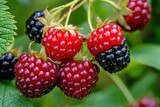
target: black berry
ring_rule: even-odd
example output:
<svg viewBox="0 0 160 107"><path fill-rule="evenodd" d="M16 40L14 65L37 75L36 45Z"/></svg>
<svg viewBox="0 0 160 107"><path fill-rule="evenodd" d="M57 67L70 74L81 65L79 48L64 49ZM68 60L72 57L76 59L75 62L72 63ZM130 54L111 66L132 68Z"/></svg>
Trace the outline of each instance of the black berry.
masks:
<svg viewBox="0 0 160 107"><path fill-rule="evenodd" d="M44 25L36 18L44 17L45 13L45 11L43 10L39 11L34 12L26 22L26 33L31 40L36 42L41 43L42 36Z"/></svg>
<svg viewBox="0 0 160 107"><path fill-rule="evenodd" d="M14 79L15 74L14 70L14 66L15 64L18 60L17 56L16 58L12 53L7 53L3 54L0 58L0 80L10 80Z"/></svg>
<svg viewBox="0 0 160 107"><path fill-rule="evenodd" d="M127 66L130 61L130 56L129 49L125 41L124 39L122 44L118 46L114 46L110 49L100 53L101 54L96 55L96 59L97 61L100 65L101 66L110 73L114 73L119 71L127 67Z"/></svg>

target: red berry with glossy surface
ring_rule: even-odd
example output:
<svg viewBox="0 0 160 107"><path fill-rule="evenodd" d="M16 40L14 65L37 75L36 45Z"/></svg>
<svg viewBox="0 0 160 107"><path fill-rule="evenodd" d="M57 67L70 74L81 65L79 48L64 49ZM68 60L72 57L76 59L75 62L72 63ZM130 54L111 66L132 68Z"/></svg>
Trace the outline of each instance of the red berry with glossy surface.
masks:
<svg viewBox="0 0 160 107"><path fill-rule="evenodd" d="M81 36L79 36L78 32L73 30L72 31L71 33L69 30L57 29L53 27L50 28L46 31L42 40L42 44L45 48L46 52L49 58L50 57L52 60L57 61L61 61L66 60L70 58L73 58L80 50L82 45L83 39Z"/></svg>
<svg viewBox="0 0 160 107"><path fill-rule="evenodd" d="M125 18L125 19L128 24L131 28L130 32L131 31L134 31L138 29L142 30L150 20L151 18L151 7L149 3L148 4L147 0L129 0L129 2L127 6L127 7L133 11L133 13L123 17Z"/></svg>
<svg viewBox="0 0 160 107"><path fill-rule="evenodd" d="M124 37L124 35L123 35L121 27L120 27L116 24L105 24L107 25L103 25L102 27L95 30L91 33L89 39L87 41L87 46L90 51L93 55L97 55L102 52L106 50L108 50L112 48L114 46L121 45L123 41Z"/></svg>
<svg viewBox="0 0 160 107"><path fill-rule="evenodd" d="M139 102L132 105L132 107L159 107L159 106L155 100L156 99L154 99L150 97L143 97Z"/></svg>
<svg viewBox="0 0 160 107"><path fill-rule="evenodd" d="M98 66L89 61L87 61L77 62L73 60L69 60L64 62L60 65L60 72L58 80L58 86L67 96L78 99L81 99L90 94L92 90L96 85L96 83L98 80L98 76L99 70Z"/></svg>
<svg viewBox="0 0 160 107"><path fill-rule="evenodd" d="M34 56L27 54L22 54L19 59L19 60L15 65L14 67L16 75L16 85L20 92L27 97L32 98L40 97L48 93L55 87L57 80L58 69L56 65L51 62L47 61L45 61Z"/></svg>

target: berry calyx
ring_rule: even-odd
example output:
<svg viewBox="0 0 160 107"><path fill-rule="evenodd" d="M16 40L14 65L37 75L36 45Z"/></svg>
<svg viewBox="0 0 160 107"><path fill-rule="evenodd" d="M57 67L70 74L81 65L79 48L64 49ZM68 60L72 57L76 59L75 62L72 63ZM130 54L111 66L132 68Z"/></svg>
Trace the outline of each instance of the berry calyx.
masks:
<svg viewBox="0 0 160 107"><path fill-rule="evenodd" d="M18 58L13 55L13 54L9 52L4 54L0 57L0 80L13 80L15 76L14 67L15 64L18 60Z"/></svg>
<svg viewBox="0 0 160 107"><path fill-rule="evenodd" d="M56 26L58 27L52 27L47 30L44 34L44 36L42 40L42 44L45 48L48 58L49 56L52 60L57 61L63 61L74 57L80 50L82 45L83 39L79 34L80 33L76 30L71 28L71 27L69 28L65 28L61 26Z"/></svg>
<svg viewBox="0 0 160 107"><path fill-rule="evenodd" d="M55 86L57 81L58 67L53 63L49 61L43 61L42 59L38 58L35 56L27 54L22 54L19 59L19 61L15 64L14 68L16 73L16 85L20 92L27 97L31 98L35 98L40 97L50 92Z"/></svg>
<svg viewBox="0 0 160 107"><path fill-rule="evenodd" d="M32 14L26 22L26 33L31 40L36 42L41 43L42 36L43 32L44 26L37 18L44 17L45 15L45 11L43 10L39 11L37 11Z"/></svg>
<svg viewBox="0 0 160 107"><path fill-rule="evenodd" d="M98 82L98 77L99 69L96 65L89 61L87 61L77 62L73 60L69 60L64 62L60 65L60 69L58 81L58 87L68 96L72 98L81 99L90 94L92 90L96 85L97 80Z"/></svg>

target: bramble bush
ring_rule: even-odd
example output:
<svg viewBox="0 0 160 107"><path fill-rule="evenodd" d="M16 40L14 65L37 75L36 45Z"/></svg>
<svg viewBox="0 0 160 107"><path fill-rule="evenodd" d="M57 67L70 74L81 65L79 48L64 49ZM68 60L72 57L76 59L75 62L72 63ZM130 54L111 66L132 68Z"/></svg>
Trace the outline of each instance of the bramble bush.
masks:
<svg viewBox="0 0 160 107"><path fill-rule="evenodd" d="M92 107L159 107L160 99L159 89L160 89L159 81L160 69L160 35L159 31L160 27L159 19L160 15L160 1L148 0L69 0L65 1L57 0L48 0L44 1L30 0L13 0L15 1L0 0L0 107Z"/></svg>

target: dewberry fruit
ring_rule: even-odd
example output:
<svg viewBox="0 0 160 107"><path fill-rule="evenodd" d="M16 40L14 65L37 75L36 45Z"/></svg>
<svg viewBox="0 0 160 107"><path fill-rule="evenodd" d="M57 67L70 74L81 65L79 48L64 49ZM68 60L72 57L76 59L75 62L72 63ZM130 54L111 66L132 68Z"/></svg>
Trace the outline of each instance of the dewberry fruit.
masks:
<svg viewBox="0 0 160 107"><path fill-rule="evenodd" d="M46 31L42 40L42 44L45 48L48 58L49 56L52 60L57 61L63 61L74 57L80 50L82 45L83 39L81 36L79 36L78 32L73 30L72 29L72 34L69 30L65 29L57 29L53 27L50 28Z"/></svg>
<svg viewBox="0 0 160 107"><path fill-rule="evenodd" d="M140 101L132 105L131 107L159 107L156 101L154 101L156 100L150 97L142 97L144 98L140 99Z"/></svg>
<svg viewBox="0 0 160 107"><path fill-rule="evenodd" d="M0 80L13 80L15 76L14 67L15 64L18 60L18 58L13 55L13 54L9 52L4 54L0 57Z"/></svg>
<svg viewBox="0 0 160 107"><path fill-rule="evenodd" d="M120 27L116 24L106 24L96 30L95 30L91 33L89 38L87 41L87 46L90 51L95 57L97 61L103 68L111 73L114 73L119 71L127 67L128 63L130 62L130 58L129 49L125 41L124 35L123 35L121 27Z"/></svg>
<svg viewBox="0 0 160 107"><path fill-rule="evenodd" d="M101 54L96 55L96 59L97 61L100 65L101 66L106 70L110 72L110 73L114 73L119 71L127 67L127 66L130 61L130 55L128 47L124 39L124 41L121 45L115 46L114 46L110 49L100 53Z"/></svg>
<svg viewBox="0 0 160 107"><path fill-rule="evenodd" d="M45 61L36 57L32 55L26 54L22 54L19 59L19 61L15 64L14 68L16 73L16 85L18 89L19 89L21 93L27 97L31 98L35 98L40 97L48 93L55 87L57 80L58 69L56 65L54 63L47 61Z"/></svg>
<svg viewBox="0 0 160 107"><path fill-rule="evenodd" d="M32 14L26 22L26 33L31 40L36 42L41 43L41 42L43 31L44 25L36 18L44 17L45 13L45 11L43 10L39 11L37 11Z"/></svg>
<svg viewBox="0 0 160 107"><path fill-rule="evenodd" d="M78 99L81 99L90 94L92 90L95 86L98 79L99 68L94 64L89 61L87 61L77 62L73 60L69 60L64 62L60 65L60 71L58 81L58 86L67 96Z"/></svg>
<svg viewBox="0 0 160 107"><path fill-rule="evenodd" d="M149 3L148 4L147 0L129 0L129 2L127 6L127 7L133 11L133 13L123 17L125 18L125 19L127 23L131 28L130 32L131 31L134 31L138 29L142 30L150 20L151 18L151 7Z"/></svg>

